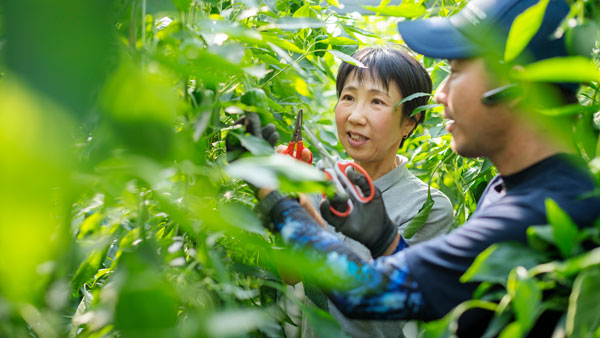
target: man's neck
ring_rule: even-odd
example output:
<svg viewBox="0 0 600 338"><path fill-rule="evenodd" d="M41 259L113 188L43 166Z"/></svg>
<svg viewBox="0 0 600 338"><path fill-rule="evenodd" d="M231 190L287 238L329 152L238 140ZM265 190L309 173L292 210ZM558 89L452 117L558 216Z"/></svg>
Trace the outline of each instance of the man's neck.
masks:
<svg viewBox="0 0 600 338"><path fill-rule="evenodd" d="M559 147L538 137L532 133L521 133L525 137L513 138L511 143L489 158L494 164L502 176L510 175L521 171L551 156L564 151Z"/></svg>

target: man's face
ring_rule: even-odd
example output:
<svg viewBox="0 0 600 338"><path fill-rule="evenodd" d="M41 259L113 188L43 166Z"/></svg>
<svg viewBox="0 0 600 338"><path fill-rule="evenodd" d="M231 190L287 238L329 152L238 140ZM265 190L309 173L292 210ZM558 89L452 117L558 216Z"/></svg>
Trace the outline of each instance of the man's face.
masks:
<svg viewBox="0 0 600 338"><path fill-rule="evenodd" d="M499 153L510 138L510 131L515 119L503 104L488 106L481 103L481 98L484 93L493 88L490 84L490 79L483 59L477 58L475 59L460 59L450 60L451 73L443 84L437 90L434 99L445 106L444 117L450 121L445 128L452 134L451 148L457 153L463 156L472 157L484 156L493 159L495 154Z"/></svg>

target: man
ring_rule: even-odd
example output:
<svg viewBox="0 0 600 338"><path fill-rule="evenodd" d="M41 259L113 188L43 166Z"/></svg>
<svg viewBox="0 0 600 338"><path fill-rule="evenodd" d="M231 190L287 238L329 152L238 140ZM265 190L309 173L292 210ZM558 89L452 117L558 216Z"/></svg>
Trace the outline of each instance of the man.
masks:
<svg viewBox="0 0 600 338"><path fill-rule="evenodd" d="M569 11L569 6L562 0L550 0L539 30L513 64L502 64L503 47L512 23L518 15L538 2L533 0L473 0L458 14L446 19L437 18L399 23L399 30L408 46L427 56L450 59L451 73L446 81L436 92L435 100L444 105L448 131L452 132L452 149L463 156L472 157L488 156L500 173L488 186L479 202L477 210L465 224L448 235L408 247L404 239L397 240L397 234L390 235L391 224L377 191L373 202L366 204L355 203L355 211L347 218L336 217L328 209L334 202L326 201L321 208L323 216L341 232L361 242L370 249L386 245L395 250L396 254L378 258L370 264L362 261L332 235L323 231L297 203L275 192L262 191L259 209L271 216L275 228L292 247L304 250L325 261L317 270L312 282L319 283L322 276L330 274L346 279L345 289L330 286L329 297L347 316L358 318L436 319L442 317L458 304L471 298L477 283L460 283L460 278L480 253L494 243L508 241L527 242L526 230L529 225L547 224L545 201L552 198L580 226L592 225L600 216L600 199L588 196L595 188L593 181L580 166L573 164L563 152L562 144L554 143L545 127L530 124L533 115L528 104L540 93L572 101L577 86L570 84L532 84L528 90L514 90L515 86L504 86L507 78L494 71L505 65L519 70L519 64L566 54L563 39L554 39L553 34ZM480 336L486 326L486 314L480 311L471 311L460 318L459 335ZM531 335L550 335L555 325L537 326ZM364 183L361 177L352 175L352 179L361 187ZM555 321L546 312L540 321Z"/></svg>

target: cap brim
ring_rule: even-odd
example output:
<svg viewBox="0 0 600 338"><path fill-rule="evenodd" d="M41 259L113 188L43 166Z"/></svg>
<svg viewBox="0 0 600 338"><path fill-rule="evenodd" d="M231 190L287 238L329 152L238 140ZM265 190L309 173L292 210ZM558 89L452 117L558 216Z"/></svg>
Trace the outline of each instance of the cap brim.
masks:
<svg viewBox="0 0 600 338"><path fill-rule="evenodd" d="M445 59L454 59L469 58L478 55L478 50L474 43L466 38L447 18L435 18L411 21L403 21L398 23L398 30L404 41L411 49L423 55L434 58Z"/></svg>

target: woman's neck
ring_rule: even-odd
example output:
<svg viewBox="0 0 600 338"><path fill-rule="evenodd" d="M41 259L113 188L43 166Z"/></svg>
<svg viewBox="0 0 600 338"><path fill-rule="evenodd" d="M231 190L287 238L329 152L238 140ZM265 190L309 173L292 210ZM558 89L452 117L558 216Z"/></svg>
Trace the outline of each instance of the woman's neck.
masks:
<svg viewBox="0 0 600 338"><path fill-rule="evenodd" d="M380 161L368 161L364 162L358 161L354 161L358 164L368 173L370 177L373 181L383 176L399 166L399 162L395 154L392 159L387 159Z"/></svg>

